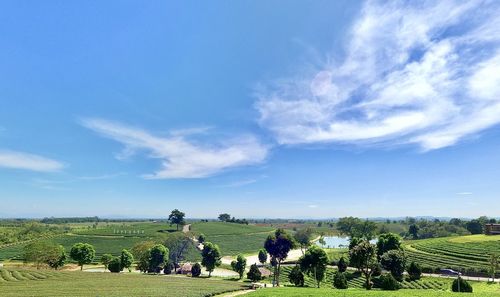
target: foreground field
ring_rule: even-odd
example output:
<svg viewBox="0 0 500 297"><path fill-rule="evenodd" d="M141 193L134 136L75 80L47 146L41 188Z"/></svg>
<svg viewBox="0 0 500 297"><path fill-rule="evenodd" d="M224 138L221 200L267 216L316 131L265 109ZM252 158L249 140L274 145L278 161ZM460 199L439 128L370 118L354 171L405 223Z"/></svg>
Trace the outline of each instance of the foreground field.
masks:
<svg viewBox="0 0 500 297"><path fill-rule="evenodd" d="M193 297L210 296L221 293L244 289L242 283L213 279L183 277L159 275L146 275L131 273L114 274L110 273L66 272L32 271L15 271L2 269L0 273L0 296L5 297L46 296L104 296L108 297L119 296L158 296L167 297L174 296Z"/></svg>

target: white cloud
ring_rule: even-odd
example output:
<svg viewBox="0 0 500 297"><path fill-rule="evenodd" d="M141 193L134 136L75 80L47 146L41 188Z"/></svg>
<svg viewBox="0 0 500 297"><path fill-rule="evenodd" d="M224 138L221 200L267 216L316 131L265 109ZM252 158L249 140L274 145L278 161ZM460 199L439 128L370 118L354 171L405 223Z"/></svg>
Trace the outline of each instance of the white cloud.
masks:
<svg viewBox="0 0 500 297"><path fill-rule="evenodd" d="M95 131L104 136L119 142L126 146L119 158L127 157L139 151L145 151L149 153L148 157L161 160L162 168L153 174L145 175L145 178L156 179L187 178L200 178L214 175L224 170L240 166L259 164L267 158L268 148L252 136L244 136L208 145L199 143L187 139L186 133L174 133L167 137L156 136L147 131L115 122L99 119L85 119L81 123L86 127ZM192 135L192 129L188 135Z"/></svg>
<svg viewBox="0 0 500 297"><path fill-rule="evenodd" d="M313 73L303 73L300 77L284 79L258 94L257 108L260 113L260 124L270 130L281 144L331 143L378 144L416 143L426 151L452 145L464 138L500 123L500 1L453 1L417 1L366 1L361 13L354 23L347 38L345 58L337 63L328 63Z"/></svg>
<svg viewBox="0 0 500 297"><path fill-rule="evenodd" d="M471 195L474 193L470 192L459 192L455 194L460 195L466 196L467 195Z"/></svg>
<svg viewBox="0 0 500 297"><path fill-rule="evenodd" d="M62 170L64 166L63 164L55 160L50 159L40 156L21 152L11 151L0 151L0 167L26 170L42 172L54 172Z"/></svg>

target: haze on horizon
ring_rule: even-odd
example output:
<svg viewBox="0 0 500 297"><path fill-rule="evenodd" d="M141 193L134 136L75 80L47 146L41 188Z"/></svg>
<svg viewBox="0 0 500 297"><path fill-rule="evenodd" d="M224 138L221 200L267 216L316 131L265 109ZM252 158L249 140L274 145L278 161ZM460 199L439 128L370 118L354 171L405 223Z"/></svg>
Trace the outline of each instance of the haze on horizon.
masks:
<svg viewBox="0 0 500 297"><path fill-rule="evenodd" d="M500 216L500 1L443 1L436 2L334 1L287 1L254 1L168 2L111 1L101 2L39 2L5 1L0 4L1 27L0 66L0 217L59 217L82 216L154 218L166 217L171 210L178 207L189 217L215 217L222 212L245 218L301 218L434 216L442 217Z"/></svg>

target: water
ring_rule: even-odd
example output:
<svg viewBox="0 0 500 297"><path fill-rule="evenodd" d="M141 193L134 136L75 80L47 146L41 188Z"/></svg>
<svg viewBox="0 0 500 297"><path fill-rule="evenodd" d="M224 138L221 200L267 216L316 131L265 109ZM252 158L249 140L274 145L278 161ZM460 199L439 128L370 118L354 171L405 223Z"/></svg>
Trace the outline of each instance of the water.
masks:
<svg viewBox="0 0 500 297"><path fill-rule="evenodd" d="M323 239L325 243L324 245L322 244L318 241L316 241L316 245L317 245L323 248L348 248L349 244L349 239L348 237L330 236L324 236ZM370 243L375 244L377 240L371 240Z"/></svg>

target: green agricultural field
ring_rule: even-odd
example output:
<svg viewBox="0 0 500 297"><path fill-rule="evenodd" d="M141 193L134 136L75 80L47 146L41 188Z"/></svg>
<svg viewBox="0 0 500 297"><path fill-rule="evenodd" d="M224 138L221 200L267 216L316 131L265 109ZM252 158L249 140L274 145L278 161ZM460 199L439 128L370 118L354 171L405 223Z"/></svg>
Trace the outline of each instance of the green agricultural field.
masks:
<svg viewBox="0 0 500 297"><path fill-rule="evenodd" d="M175 232L177 227L173 226L170 226L170 224L165 222L122 222L124 223L106 224L102 223L96 228L82 228L74 229L73 232L78 234L87 235L112 236L142 237L158 237L162 238L168 235L168 233Z"/></svg>
<svg viewBox="0 0 500 297"><path fill-rule="evenodd" d="M191 231L198 235L202 233L206 236L206 240L219 245L221 252L224 256L229 255L236 255L240 253L246 254L257 253L263 246L264 242L267 237L274 229L270 227L261 227L253 225L246 225L233 223L215 222L201 222L192 224Z"/></svg>
<svg viewBox="0 0 500 297"><path fill-rule="evenodd" d="M244 289L242 282L226 281L218 279L194 278L181 276L147 275L131 273L114 274L110 273L72 272L26 271L10 271L3 269L0 273L0 296L5 297L46 296L72 296L76 297L93 296L119 297L132 296L193 297L210 296L221 293Z"/></svg>
<svg viewBox="0 0 500 297"><path fill-rule="evenodd" d="M486 274L489 268L489 261L491 254L500 252L500 236L471 235L469 236L449 237L410 241L405 243L406 254L410 261L415 261L423 266L435 269L444 268L450 268L468 273L481 273Z"/></svg>

